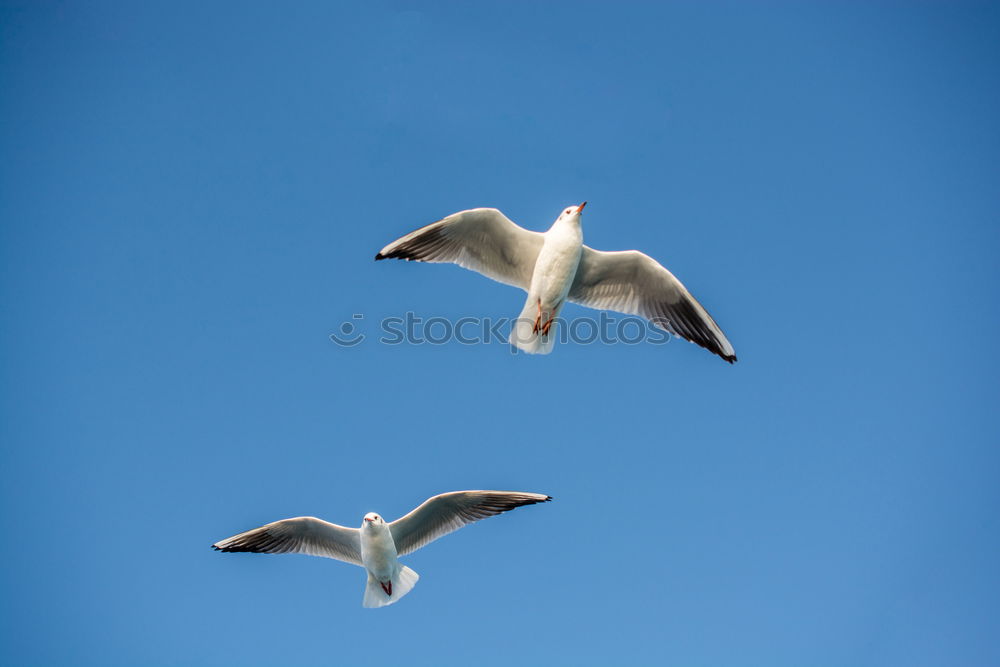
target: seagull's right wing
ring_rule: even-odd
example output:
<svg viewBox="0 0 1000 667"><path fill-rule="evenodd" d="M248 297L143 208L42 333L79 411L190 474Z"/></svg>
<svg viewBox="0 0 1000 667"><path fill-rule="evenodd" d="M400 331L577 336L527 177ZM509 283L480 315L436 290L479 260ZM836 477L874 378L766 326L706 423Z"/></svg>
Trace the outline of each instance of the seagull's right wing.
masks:
<svg viewBox="0 0 1000 667"><path fill-rule="evenodd" d="M528 290L536 260L544 241L544 235L521 228L495 208L477 208L456 213L411 233L386 246L375 256L376 260L391 258L439 263L449 262L480 273L494 280Z"/></svg>
<svg viewBox="0 0 1000 667"><path fill-rule="evenodd" d="M715 321L674 275L651 257L635 250L610 252L598 251L584 246L577 272L568 295L569 301L593 308L611 310L645 317L657 326L682 337L714 353L730 363L737 361L733 347Z"/></svg>
<svg viewBox="0 0 1000 667"><path fill-rule="evenodd" d="M360 550L360 533L358 529L344 527L312 517L297 517L274 522L220 541L211 546L215 549L224 552L288 553L299 553L335 559L358 565L363 565Z"/></svg>
<svg viewBox="0 0 1000 667"><path fill-rule="evenodd" d="M535 493L498 491L477 491L451 492L432 497L403 517L389 524L398 555L403 556L441 537L475 521L500 514L518 507L552 500L550 496Z"/></svg>

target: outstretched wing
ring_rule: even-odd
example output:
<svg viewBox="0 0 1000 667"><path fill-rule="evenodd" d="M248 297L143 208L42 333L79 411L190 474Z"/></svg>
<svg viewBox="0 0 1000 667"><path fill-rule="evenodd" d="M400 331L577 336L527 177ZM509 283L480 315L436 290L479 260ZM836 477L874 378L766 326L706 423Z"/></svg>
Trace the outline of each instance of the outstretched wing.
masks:
<svg viewBox="0 0 1000 667"><path fill-rule="evenodd" d="M603 252L584 246L579 266L568 296L569 300L588 307L609 310L646 317L656 325L703 347L732 363L737 360L733 347L714 320L673 274L650 257L638 251Z"/></svg>
<svg viewBox="0 0 1000 667"><path fill-rule="evenodd" d="M336 525L313 517L297 517L274 522L258 528L222 540L212 545L215 550L227 552L286 553L299 553L335 559L362 566L359 530Z"/></svg>
<svg viewBox="0 0 1000 667"><path fill-rule="evenodd" d="M475 521L500 514L521 506L550 501L551 497L543 494L500 491L471 490L453 492L434 496L406 515L389 525L397 551L400 556L410 553L441 537Z"/></svg>
<svg viewBox="0 0 1000 667"><path fill-rule="evenodd" d="M544 235L521 228L495 208L477 208L456 213L411 233L386 246L375 256L376 260L391 258L438 263L449 262L477 272L497 281L528 290L536 260L544 241Z"/></svg>

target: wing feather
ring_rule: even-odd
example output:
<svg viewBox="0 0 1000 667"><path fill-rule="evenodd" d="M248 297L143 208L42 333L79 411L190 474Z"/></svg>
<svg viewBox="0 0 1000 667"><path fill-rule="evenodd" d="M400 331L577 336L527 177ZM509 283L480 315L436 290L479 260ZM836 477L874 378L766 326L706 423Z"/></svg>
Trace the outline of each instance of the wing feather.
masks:
<svg viewBox="0 0 1000 667"><path fill-rule="evenodd" d="M552 497L541 494L521 492L472 490L447 493L432 497L403 517L391 523L390 528L397 551L400 556L410 553L443 536L473 522L526 505L550 501Z"/></svg>
<svg viewBox="0 0 1000 667"><path fill-rule="evenodd" d="M646 317L654 324L711 351L731 363L737 360L734 349L716 322L673 274L649 256L636 250L612 252L597 251L585 246L578 269L568 296L569 300L584 306Z"/></svg>
<svg viewBox="0 0 1000 667"><path fill-rule="evenodd" d="M222 540L212 545L214 550L230 552L281 553L299 553L330 558L362 566L360 547L360 535L358 529L344 527L324 521L314 517L296 517L275 522Z"/></svg>
<svg viewBox="0 0 1000 667"><path fill-rule="evenodd" d="M495 208L477 208L456 213L411 233L386 246L375 256L376 260L392 258L435 263L452 263L477 272L497 281L528 290L536 260L544 241L544 235L521 228Z"/></svg>

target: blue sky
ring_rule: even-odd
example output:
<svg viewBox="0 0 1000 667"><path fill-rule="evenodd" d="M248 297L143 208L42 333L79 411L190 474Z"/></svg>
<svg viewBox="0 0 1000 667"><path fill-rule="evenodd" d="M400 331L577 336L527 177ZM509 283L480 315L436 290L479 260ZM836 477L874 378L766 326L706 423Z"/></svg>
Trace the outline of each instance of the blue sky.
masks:
<svg viewBox="0 0 1000 667"><path fill-rule="evenodd" d="M0 7L0 365L0 519L0 662L7 664L369 664L984 665L1000 663L1000 456L996 421L1000 180L1000 13L996 5L959 3L294 3L4 3ZM461 208L495 205L528 229L545 229L564 206L585 201L585 241L603 250L640 248L673 270L719 321L741 358L733 367L693 345L561 345L547 358L512 355L504 345L334 345L328 337L357 312L366 328L392 315L513 317L524 294L454 267L371 261L376 250L402 234ZM469 527L403 560L423 577L412 595L386 610L362 610L363 571L321 558L213 553L211 542L275 519L306 514L353 526L370 510L394 519L432 494L469 487L549 492L556 500Z"/></svg>

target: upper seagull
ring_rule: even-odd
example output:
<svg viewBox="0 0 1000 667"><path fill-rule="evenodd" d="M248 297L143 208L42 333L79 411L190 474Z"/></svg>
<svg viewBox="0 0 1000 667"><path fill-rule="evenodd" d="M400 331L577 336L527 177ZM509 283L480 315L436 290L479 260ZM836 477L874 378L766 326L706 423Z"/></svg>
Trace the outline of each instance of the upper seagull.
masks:
<svg viewBox="0 0 1000 667"><path fill-rule="evenodd" d="M567 299L584 306L646 317L655 325L705 348L733 364L737 359L733 347L711 316L672 273L650 257L636 250L611 252L594 250L583 244L581 219L586 202L565 209L546 233L525 230L494 208L478 208L455 213L390 243L375 256L376 260L391 258L430 262L450 262L527 291L527 301L510 335L510 343L529 353L549 353L555 342L551 327Z"/></svg>
<svg viewBox="0 0 1000 667"><path fill-rule="evenodd" d="M411 553L437 539L470 523L526 505L549 501L552 497L535 493L500 491L457 491L434 496L400 519L387 524L378 513L371 512L365 515L360 529L341 526L312 517L297 517L274 522L220 541L212 545L214 549L225 552L300 553L331 558L362 566L367 570L368 578L363 600L363 607L381 607L394 603L412 589L420 577L417 573L398 562L398 557Z"/></svg>

